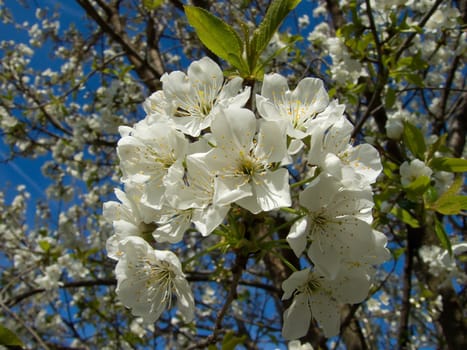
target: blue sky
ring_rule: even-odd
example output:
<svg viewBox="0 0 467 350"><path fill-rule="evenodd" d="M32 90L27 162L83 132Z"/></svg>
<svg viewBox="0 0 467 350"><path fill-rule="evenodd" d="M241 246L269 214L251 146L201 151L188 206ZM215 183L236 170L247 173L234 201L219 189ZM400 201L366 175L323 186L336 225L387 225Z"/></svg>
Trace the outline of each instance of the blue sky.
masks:
<svg viewBox="0 0 467 350"><path fill-rule="evenodd" d="M50 160L50 157L43 156L35 159L29 158L18 157L7 162L3 161L8 158L8 148L2 139L0 139L0 190L5 192L7 204L9 203L16 194L16 186L21 185L26 186L26 191L30 193L31 197L28 212L28 221L34 220L34 202L48 200L45 191L51 181L42 175L41 168L45 161ZM82 17L82 11L76 3L71 1L39 0L36 4L52 9L59 9L60 15L61 28L66 28L71 23L80 23L79 19ZM5 6L10 9L16 23L22 23L26 21L31 24L36 23L35 12L35 8L31 7L27 12L16 0L5 0ZM10 25L6 25L0 22L0 41L7 40L28 43L28 37L26 32L22 30L16 30ZM37 69L47 69L50 65L50 60L43 58L48 56L48 44L44 48L36 50L32 60L32 65Z"/></svg>

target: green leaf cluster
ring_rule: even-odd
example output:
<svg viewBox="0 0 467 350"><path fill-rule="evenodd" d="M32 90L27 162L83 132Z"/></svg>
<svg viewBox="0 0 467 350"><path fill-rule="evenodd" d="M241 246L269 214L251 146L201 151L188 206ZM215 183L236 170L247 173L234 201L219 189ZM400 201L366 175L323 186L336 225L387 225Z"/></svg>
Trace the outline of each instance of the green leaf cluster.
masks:
<svg viewBox="0 0 467 350"><path fill-rule="evenodd" d="M428 68L428 64L421 56L420 52L414 55L401 58L395 61L393 56L388 59L387 63L390 68L389 76L393 78L398 82L405 80L409 83L414 85L418 87L424 87L422 71Z"/></svg>
<svg viewBox="0 0 467 350"><path fill-rule="evenodd" d="M196 33L201 41L209 50L222 59L226 61L237 70L237 73L244 78L252 80L260 80L262 77L262 69L267 62L261 62L260 58L275 33L284 19L298 4L302 0L273 0L270 5L263 20L259 26L251 35L246 25L242 25L243 31L243 40L234 28L220 18L215 16L208 11L199 7L186 5L185 12L189 23L195 29Z"/></svg>

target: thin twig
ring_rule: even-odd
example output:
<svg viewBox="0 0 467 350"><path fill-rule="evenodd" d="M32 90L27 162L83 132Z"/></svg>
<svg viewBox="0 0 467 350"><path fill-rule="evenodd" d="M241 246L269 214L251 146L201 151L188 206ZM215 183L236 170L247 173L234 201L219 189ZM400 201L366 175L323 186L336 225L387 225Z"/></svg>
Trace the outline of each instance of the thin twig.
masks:
<svg viewBox="0 0 467 350"><path fill-rule="evenodd" d="M45 350L49 350L50 349L48 345L41 339L37 332L36 332L30 327L20 318L6 305L2 302L0 300L0 307L2 307L5 311L7 313L26 329L36 340Z"/></svg>
<svg viewBox="0 0 467 350"><path fill-rule="evenodd" d="M234 300L237 296L237 287L239 283L242 274L245 268L248 258L248 257L238 252L236 258L234 265L232 269L232 280L229 291L224 304L221 309L218 313L216 318L213 331L211 335L207 337L204 341L194 345L187 350L192 350L196 349L205 348L210 345L216 342L222 327L222 323L228 309L231 305Z"/></svg>

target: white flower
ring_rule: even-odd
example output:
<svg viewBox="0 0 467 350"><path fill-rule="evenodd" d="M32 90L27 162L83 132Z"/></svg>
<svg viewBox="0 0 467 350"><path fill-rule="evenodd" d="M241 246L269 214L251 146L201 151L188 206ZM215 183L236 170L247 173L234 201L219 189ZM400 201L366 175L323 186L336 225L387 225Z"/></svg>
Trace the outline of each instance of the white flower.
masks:
<svg viewBox="0 0 467 350"><path fill-rule="evenodd" d="M298 24L300 28L304 28L308 26L310 24L310 20L308 15L304 14L298 18Z"/></svg>
<svg viewBox="0 0 467 350"><path fill-rule="evenodd" d="M164 202L164 196L165 188L163 185L163 180L172 166L183 161L187 151L188 142L183 134L162 122L148 125L146 122L139 122L134 128L124 127L119 128L122 138L118 141L117 151L120 161L120 167L123 173L123 182L129 181L146 185L141 201L146 205L156 209L160 209Z"/></svg>
<svg viewBox="0 0 467 350"><path fill-rule="evenodd" d="M256 96L258 110L261 116L266 120L280 122L284 123L288 135L300 139L306 136L306 126L307 122L325 109L329 102L328 94L324 88L322 80L315 78L306 78L300 81L294 90L290 91L288 86L287 79L279 74L270 74L264 76L261 94Z"/></svg>
<svg viewBox="0 0 467 350"><path fill-rule="evenodd" d="M452 270L457 268L456 262L455 260L455 256L463 254L467 251L467 243L463 242L461 243L453 244L451 248L452 248L452 254L451 256L447 250L445 250L441 253L439 257L439 261L444 265L447 270Z"/></svg>
<svg viewBox="0 0 467 350"><path fill-rule="evenodd" d="M404 110L400 109L394 113L389 113L388 118L385 125L386 133L387 137L394 140L400 140L402 136L404 128L404 121L409 118L409 114Z"/></svg>
<svg viewBox="0 0 467 350"><path fill-rule="evenodd" d="M200 135L201 131L209 127L212 121L219 110L228 106L233 106L242 107L247 101L250 95L250 91L249 87L240 92L242 88L242 79L238 77L232 79L224 85L224 79L223 74L219 66L209 58L206 57L198 61L191 63L186 74L180 71L176 71L169 74L164 74L161 78L166 103L171 107L170 115L179 130L187 134L195 137Z"/></svg>
<svg viewBox="0 0 467 350"><path fill-rule="evenodd" d="M431 177L432 170L426 166L424 162L418 159L413 159L410 163L406 161L402 163L399 170L401 178L401 185L406 186L421 176Z"/></svg>
<svg viewBox="0 0 467 350"><path fill-rule="evenodd" d="M312 45L321 44L319 43L326 42L330 37L330 29L329 24L325 22L321 22L321 23L315 25L312 32L311 30L309 33L307 39Z"/></svg>
<svg viewBox="0 0 467 350"><path fill-rule="evenodd" d="M462 283L466 283L467 279L467 276L463 270L457 267L456 260L456 256L463 254L467 251L467 243L463 242L462 243L452 244L452 255L450 255L448 251L437 246L422 246L420 249L420 256L424 262L429 268L431 273L436 276L444 278L438 287L442 288L448 284L454 279L458 279L458 282Z"/></svg>
<svg viewBox="0 0 467 350"><path fill-rule="evenodd" d="M364 188L375 182L382 169L381 163L378 151L372 146L368 144L362 144L355 146L350 145L350 139L353 126L343 115L343 107L332 102L325 111L312 121L309 132L311 136L309 153L307 157L309 164L320 166L322 170L340 179L348 188Z"/></svg>
<svg viewBox="0 0 467 350"><path fill-rule="evenodd" d="M126 183L124 192L119 189L115 189L115 194L120 202L110 201L103 204L103 215L105 219L113 225L114 235L110 236L106 243L106 247L107 253L110 258L118 260L118 245L121 240L128 236L141 236L146 233L150 233L156 229L155 225L151 223L157 216L154 209L144 206L141 202L142 194L142 186L134 183Z"/></svg>
<svg viewBox="0 0 467 350"><path fill-rule="evenodd" d="M456 25L456 21L460 14L459 10L455 6L451 6L439 9L438 9L432 14L424 26L427 30L435 32L439 30L443 27L445 28Z"/></svg>
<svg viewBox="0 0 467 350"><path fill-rule="evenodd" d="M215 175L215 186L214 205L223 206L235 202L255 214L261 211L267 211L281 207L290 206L291 202L287 169L281 168L276 170L277 164L282 164L288 160L285 135L279 125L273 122L263 121L259 123L259 131L256 135L257 123L254 114L250 110L239 108L230 108L221 112L214 121L211 128L214 138L217 143L216 147L200 158Z"/></svg>
<svg viewBox="0 0 467 350"><path fill-rule="evenodd" d="M433 177L435 182L435 187L437 191L438 195L440 195L450 188L453 182L454 178L454 174L450 172L443 171L439 171L434 173Z"/></svg>
<svg viewBox="0 0 467 350"><path fill-rule="evenodd" d="M343 38L328 38L325 42L327 45L332 60L331 71L333 77L339 85L344 85L347 83L352 83L356 84L359 77L367 75L360 62L352 58L344 42Z"/></svg>
<svg viewBox="0 0 467 350"><path fill-rule="evenodd" d="M62 273L62 266L61 268L58 264L55 264L48 266L45 268L44 275L36 278L35 281L39 286L41 288L45 288L43 289L50 290L55 289L62 285L62 282L60 282L60 278Z"/></svg>
<svg viewBox="0 0 467 350"><path fill-rule="evenodd" d="M150 95L143 103L143 108L146 113L146 121L150 124L157 122L162 122L170 124L174 124L173 123L169 116L172 107L166 98L163 90L158 90Z"/></svg>
<svg viewBox="0 0 467 350"><path fill-rule="evenodd" d="M166 182L166 195L170 204L175 208L184 210L187 209L192 209L192 221L200 232L204 235L210 234L223 220L230 208L230 205L217 205L213 204L215 176L208 170L202 160L202 154L195 154L186 157L186 169L181 167L173 167Z"/></svg>
<svg viewBox="0 0 467 350"><path fill-rule="evenodd" d="M132 333L137 335L139 338L143 338L146 333L146 331L141 324L144 321L140 318L136 318L130 323L130 327L129 328Z"/></svg>
<svg viewBox="0 0 467 350"><path fill-rule="evenodd" d="M191 224L193 213L193 209L185 209L185 210L173 208L169 206L163 206L158 212L159 217L155 221L157 228L152 234L154 238L157 242L162 242L177 243L183 238L183 234L188 230Z"/></svg>
<svg viewBox="0 0 467 350"><path fill-rule="evenodd" d="M391 258L391 252L386 248L387 244L387 238L382 232L372 229L371 238L367 240L367 241L359 252L360 256L349 256L344 259L345 269L346 271L358 270L371 276L375 270L375 266L383 263Z"/></svg>
<svg viewBox="0 0 467 350"><path fill-rule="evenodd" d="M116 266L117 286L116 292L121 302L126 306L132 309L132 313L136 316L141 316L147 324L155 322L164 310L172 307L173 294L176 296L176 303L179 311L186 322L191 322L194 316L194 299L189 285L182 272L180 262L174 253L169 251L155 250L143 239L139 237L129 237L120 242L119 248L121 252L121 257Z"/></svg>
<svg viewBox="0 0 467 350"><path fill-rule="evenodd" d="M340 315L340 303L357 303L363 301L368 293L370 283L368 279L365 275L356 275L348 277L344 274L339 275L333 280L329 279L318 270L312 271L308 268L293 273L283 282L282 287L284 291L283 300L291 298L293 295L293 300L290 306L284 313L284 322L282 333L285 339L297 339L305 335L309 329L312 317L315 318L323 329L326 337L331 337L339 333Z"/></svg>
<svg viewBox="0 0 467 350"><path fill-rule="evenodd" d="M298 257L305 250L308 242L312 242L307 253L316 266L320 267L330 278L334 278L343 266L344 260L362 256L366 252L375 246L375 238L370 224L372 220L371 209L373 205L370 191L356 191L343 189L340 183L334 178L325 175L317 177L300 195L299 203L307 209L307 215L294 223L287 238L289 244Z"/></svg>
<svg viewBox="0 0 467 350"><path fill-rule="evenodd" d="M288 350L314 350L313 346L309 343L300 344L302 343L298 340L293 340L288 343Z"/></svg>

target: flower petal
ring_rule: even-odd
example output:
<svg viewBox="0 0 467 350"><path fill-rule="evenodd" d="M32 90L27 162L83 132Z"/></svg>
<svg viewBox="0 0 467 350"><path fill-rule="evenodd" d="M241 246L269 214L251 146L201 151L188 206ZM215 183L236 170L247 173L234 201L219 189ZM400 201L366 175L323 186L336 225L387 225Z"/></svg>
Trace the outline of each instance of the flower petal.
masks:
<svg viewBox="0 0 467 350"><path fill-rule="evenodd" d="M309 302L307 294L301 293L295 296L290 306L284 313L284 317L282 333L283 337L288 340L297 339L305 335L310 327L311 317L311 313L308 304Z"/></svg>
<svg viewBox="0 0 467 350"><path fill-rule="evenodd" d="M287 242L291 247L297 257L299 257L306 248L307 242L307 233L308 221L306 217L304 217L294 222L287 237Z"/></svg>
<svg viewBox="0 0 467 350"><path fill-rule="evenodd" d="M253 180L253 190L255 193L258 205L264 211L268 211L282 207L287 207L291 205L291 199L288 178L288 170L282 168L262 176L257 182L255 177Z"/></svg>

